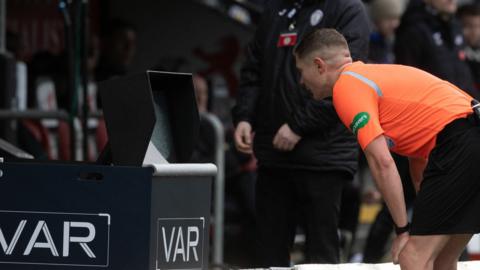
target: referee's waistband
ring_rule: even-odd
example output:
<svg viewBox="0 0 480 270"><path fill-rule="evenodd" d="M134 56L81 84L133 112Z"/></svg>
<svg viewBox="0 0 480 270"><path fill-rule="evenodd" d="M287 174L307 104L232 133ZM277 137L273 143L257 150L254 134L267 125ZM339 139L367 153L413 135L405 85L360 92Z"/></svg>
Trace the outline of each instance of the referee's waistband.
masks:
<svg viewBox="0 0 480 270"><path fill-rule="evenodd" d="M437 138L436 143L438 145L452 137L462 133L467 130L475 126L478 126L479 124L478 120L476 119L476 115L473 113L468 115L464 118L459 118L454 120L448 124L437 134Z"/></svg>

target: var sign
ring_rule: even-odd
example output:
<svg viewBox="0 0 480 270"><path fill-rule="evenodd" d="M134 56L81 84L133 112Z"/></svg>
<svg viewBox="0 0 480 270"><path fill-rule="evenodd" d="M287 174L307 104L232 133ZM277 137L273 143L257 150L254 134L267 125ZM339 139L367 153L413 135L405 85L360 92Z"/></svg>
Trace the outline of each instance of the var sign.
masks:
<svg viewBox="0 0 480 270"><path fill-rule="evenodd" d="M198 218L158 219L157 224L157 252L156 269L188 269L203 268L203 249L204 237L205 219L202 217Z"/></svg>
<svg viewBox="0 0 480 270"><path fill-rule="evenodd" d="M18 264L51 265L94 266L107 267L109 258L110 215L106 214L57 213L4 211L0 210L0 264Z"/></svg>

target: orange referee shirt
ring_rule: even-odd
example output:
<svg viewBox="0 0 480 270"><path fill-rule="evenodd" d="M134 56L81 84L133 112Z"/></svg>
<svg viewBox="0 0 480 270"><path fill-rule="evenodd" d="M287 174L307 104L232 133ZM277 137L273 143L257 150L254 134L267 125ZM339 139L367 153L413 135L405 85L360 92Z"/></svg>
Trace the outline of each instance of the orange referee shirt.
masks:
<svg viewBox="0 0 480 270"><path fill-rule="evenodd" d="M405 156L426 158L435 145L437 134L449 123L458 118L464 118L469 114L473 113L471 106L472 97L450 83L421 70L411 67L399 65L373 64L365 64L361 62L356 62L347 66L342 72L333 89L333 100L334 106L341 120L356 136L362 149L366 148L371 141L382 134L386 137L390 150Z"/></svg>

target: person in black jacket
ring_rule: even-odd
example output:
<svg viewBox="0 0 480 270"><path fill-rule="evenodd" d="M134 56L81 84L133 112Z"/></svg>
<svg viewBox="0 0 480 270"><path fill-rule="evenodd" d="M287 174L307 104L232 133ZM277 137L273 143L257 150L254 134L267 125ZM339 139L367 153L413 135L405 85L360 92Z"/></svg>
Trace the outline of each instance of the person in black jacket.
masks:
<svg viewBox="0 0 480 270"><path fill-rule="evenodd" d="M258 176L256 189L257 232L255 245L259 266L290 266L289 252L293 243L297 221L300 216L305 219L306 241L306 262L339 263L339 244L337 231L341 192L345 183L352 179L357 167L358 148L354 137L341 125L330 100L316 101L302 88L292 52L297 40L308 32L318 28L336 28L346 36L355 60L365 60L368 52L369 22L362 3L358 0L278 0L268 2L254 38L246 50L246 60L242 68L237 103L232 112L235 124L235 142L238 150L245 153L254 153L258 161Z"/></svg>
<svg viewBox="0 0 480 270"><path fill-rule="evenodd" d="M465 46L462 30L458 22L454 16L457 8L457 1L431 0L412 0L409 6L403 16L399 27L396 34L395 51L395 55L397 63L416 67L422 69L454 84L461 89L465 90L474 97L478 97L477 96L470 70L467 64L464 50Z"/></svg>
<svg viewBox="0 0 480 270"><path fill-rule="evenodd" d="M474 82L477 92L476 98L478 101L480 97L479 92L480 94L480 2L474 2L476 3L466 4L460 7L457 13L457 15L461 22L466 43L466 47L465 52L466 60L472 72Z"/></svg>

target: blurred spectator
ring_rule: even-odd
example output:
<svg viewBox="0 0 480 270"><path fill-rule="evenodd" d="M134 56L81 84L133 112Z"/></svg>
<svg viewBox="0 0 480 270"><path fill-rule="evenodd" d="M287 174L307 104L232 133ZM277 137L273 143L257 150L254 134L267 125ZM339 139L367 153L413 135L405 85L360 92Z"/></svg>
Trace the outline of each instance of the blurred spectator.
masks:
<svg viewBox="0 0 480 270"><path fill-rule="evenodd" d="M395 45L395 54L397 63L414 66L420 68L454 84L474 96L478 97L473 82L470 70L465 60L465 55L464 51L465 45L462 32L459 24L454 15L457 8L457 0L425 0L421 1L412 1L403 16L399 27L397 33Z"/></svg>
<svg viewBox="0 0 480 270"><path fill-rule="evenodd" d="M259 165L255 200L256 204L257 228L254 245L259 267L290 267L290 254L294 241L297 225L304 223L306 240L305 261L312 263L338 263L340 259L340 245L338 234L341 195L344 185L352 180L357 164L357 146L353 137L340 123L329 100L316 102L301 85L292 52L297 40L313 29L334 27L345 34L355 60L366 60L369 30L368 19L362 3L357 0L340 1L336 0L319 1L311 0L278 0L268 2L265 6L263 17L246 51L246 60L243 65L236 105L233 110L235 126L235 143L238 150L245 153L255 153Z"/></svg>
<svg viewBox="0 0 480 270"><path fill-rule="evenodd" d="M196 56L204 61L208 64L208 67L200 72L203 76L210 76L218 72L225 80L227 84L229 93L230 96L235 97L238 86L238 80L236 74L234 70L235 63L241 51L241 47L237 38L233 36L227 36L220 39L220 50L213 52L208 52L200 48L196 48L192 51Z"/></svg>
<svg viewBox="0 0 480 270"><path fill-rule="evenodd" d="M99 62L95 76L96 81L102 81L110 78L114 76L121 76L127 74L130 65L133 59L136 49L136 29L132 24L122 19L116 18L109 22L103 32L101 38L101 49Z"/></svg>
<svg viewBox="0 0 480 270"><path fill-rule="evenodd" d="M201 118L199 130L199 137L196 146L192 155L192 161L196 163L210 163L214 162L215 148L215 134L213 129L209 123ZM198 75L194 75L193 78L194 87L197 105L198 110L200 114L204 113L208 113L208 85L206 80L202 77Z"/></svg>
<svg viewBox="0 0 480 270"><path fill-rule="evenodd" d="M477 91L480 91L480 3L478 2L471 4L467 4L460 7L457 14L460 19L463 28L463 32L467 46L465 50L465 54L467 62L470 66L475 84Z"/></svg>
<svg viewBox="0 0 480 270"><path fill-rule="evenodd" d="M369 59L370 62L379 63L394 63L394 54L393 50L395 31L400 23L400 19L404 9L404 3L400 0L373 0L370 4L370 14L374 27L374 31L370 36Z"/></svg>
<svg viewBox="0 0 480 270"><path fill-rule="evenodd" d="M206 113L208 110L208 105L209 93L208 84L206 80L202 77L198 75L194 75L193 78L193 82L194 86L197 105L197 106L199 113Z"/></svg>

